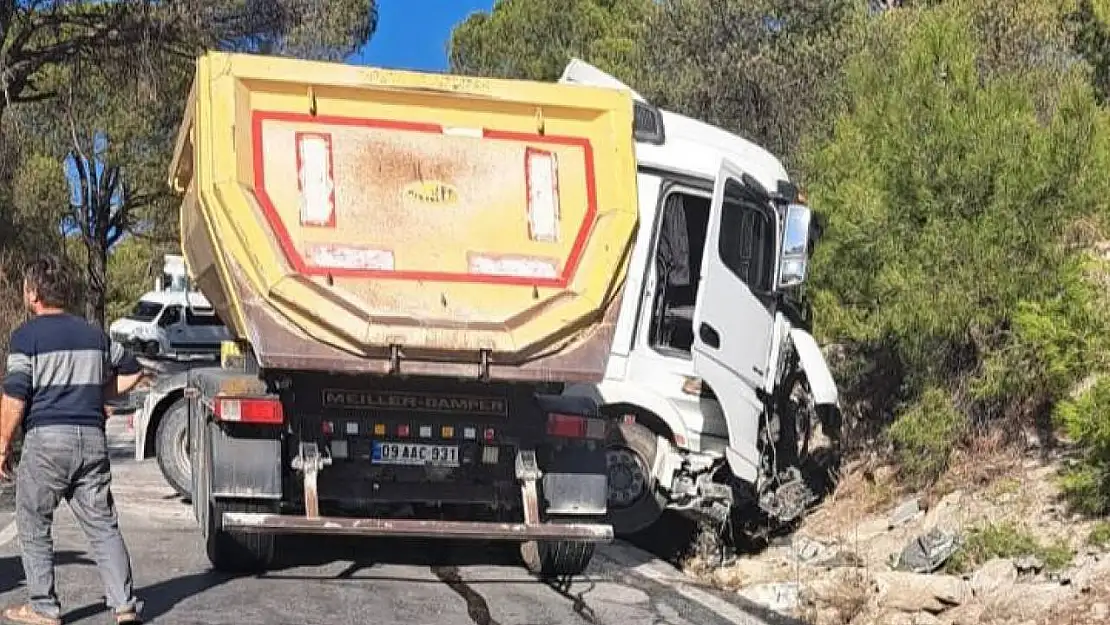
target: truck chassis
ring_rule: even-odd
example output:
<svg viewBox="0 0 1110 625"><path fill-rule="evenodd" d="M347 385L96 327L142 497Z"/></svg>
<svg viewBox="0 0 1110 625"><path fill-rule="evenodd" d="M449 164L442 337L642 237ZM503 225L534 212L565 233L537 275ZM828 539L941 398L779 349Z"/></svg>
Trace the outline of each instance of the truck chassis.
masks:
<svg viewBox="0 0 1110 625"><path fill-rule="evenodd" d="M278 534L318 534L372 537L443 538L519 542L525 567L542 578L581 574L591 561L595 544L613 540L612 526L603 523L607 490L603 440L611 423L598 416L596 406L578 399L532 392L531 388L500 388L510 419L499 432L488 428L478 464L477 444L459 444L461 460L452 467L375 465L369 454L349 452L352 448L367 449L367 437L350 425L374 422L373 441L392 439L385 434L408 426L377 411L336 410L311 399L329 384L358 389L383 382L379 379L350 376L338 383L311 376L263 376L220 368L191 369L185 395L188 407L188 438L194 513L202 528L210 561L219 571L255 571L272 564ZM384 384L385 392L403 393L448 392L493 395L477 385L427 381ZM446 422L467 420L467 414L438 419L437 428L453 430ZM344 422L344 430L337 432L333 422ZM435 421L422 413L421 421Z"/></svg>

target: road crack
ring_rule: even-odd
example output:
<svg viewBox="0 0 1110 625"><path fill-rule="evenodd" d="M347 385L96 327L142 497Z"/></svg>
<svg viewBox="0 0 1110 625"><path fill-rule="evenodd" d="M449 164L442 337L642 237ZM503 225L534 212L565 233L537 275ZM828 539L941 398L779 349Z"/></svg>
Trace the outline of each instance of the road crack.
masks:
<svg viewBox="0 0 1110 625"><path fill-rule="evenodd" d="M501 625L491 616L488 604L485 599L465 582L460 577L457 566L434 566L430 568L437 578L462 597L466 603L468 615L476 625Z"/></svg>

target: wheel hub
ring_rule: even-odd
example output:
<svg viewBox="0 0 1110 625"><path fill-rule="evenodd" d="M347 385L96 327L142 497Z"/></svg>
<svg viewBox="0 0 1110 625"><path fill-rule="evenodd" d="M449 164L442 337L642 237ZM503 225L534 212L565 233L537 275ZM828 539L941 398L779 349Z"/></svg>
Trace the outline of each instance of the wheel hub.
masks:
<svg viewBox="0 0 1110 625"><path fill-rule="evenodd" d="M647 473L643 463L637 455L627 448L611 448L606 452L608 485L608 496L610 505L618 507L626 507L636 502L644 495Z"/></svg>

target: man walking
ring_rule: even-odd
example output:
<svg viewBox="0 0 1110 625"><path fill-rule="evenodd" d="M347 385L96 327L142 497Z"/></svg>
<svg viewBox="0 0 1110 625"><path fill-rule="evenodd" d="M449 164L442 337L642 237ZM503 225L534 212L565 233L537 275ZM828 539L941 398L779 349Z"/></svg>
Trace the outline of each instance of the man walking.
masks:
<svg viewBox="0 0 1110 625"><path fill-rule="evenodd" d="M9 475L11 446L17 427L23 425L24 436L16 476L16 518L30 603L8 607L2 614L11 622L33 624L61 624L61 608L55 589L53 541L51 535L54 511L64 498L85 533L102 578L108 606L114 611L116 623L138 623L129 555L118 526L112 493L104 408L106 400L129 392L143 377L137 361L96 326L63 310L71 286L61 262L56 257L46 256L24 265L23 296L34 317L12 332L0 406L0 474Z"/></svg>

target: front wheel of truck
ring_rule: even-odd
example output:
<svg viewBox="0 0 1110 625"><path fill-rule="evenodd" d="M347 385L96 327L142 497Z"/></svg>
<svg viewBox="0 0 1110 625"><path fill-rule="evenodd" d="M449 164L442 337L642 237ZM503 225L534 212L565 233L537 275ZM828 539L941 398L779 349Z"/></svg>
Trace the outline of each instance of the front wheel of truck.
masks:
<svg viewBox="0 0 1110 625"><path fill-rule="evenodd" d="M161 416L156 430L155 441L157 461L165 479L184 500L191 500L191 468L189 452L187 404L184 399L179 399Z"/></svg>
<svg viewBox="0 0 1110 625"><path fill-rule="evenodd" d="M265 502L210 501L206 537L206 550L210 562L216 571L234 573L252 573L265 571L272 565L275 553L276 536L272 534L258 533L242 533L225 531L222 527L221 520L224 512L252 512L271 513L276 512L272 504Z"/></svg>
<svg viewBox="0 0 1110 625"><path fill-rule="evenodd" d="M621 421L612 429L607 441L606 456L608 485L607 516L606 522L612 525L615 533L619 537L630 536L650 527L662 516L667 504L666 498L657 488L656 480L651 470L658 452L656 434L639 423L628 423Z"/></svg>

